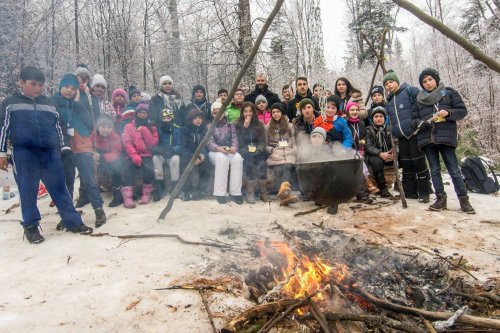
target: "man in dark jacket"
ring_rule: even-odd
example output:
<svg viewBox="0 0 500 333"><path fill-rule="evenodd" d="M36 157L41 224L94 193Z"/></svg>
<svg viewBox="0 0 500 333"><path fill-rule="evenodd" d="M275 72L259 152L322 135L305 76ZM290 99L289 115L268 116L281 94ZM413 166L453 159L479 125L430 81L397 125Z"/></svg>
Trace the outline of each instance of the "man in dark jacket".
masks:
<svg viewBox="0 0 500 333"><path fill-rule="evenodd" d="M314 98L311 91L308 87L308 81L306 77L298 77L296 81L296 94L294 98L288 103L287 108L287 114L290 122L296 124L296 119L300 114L300 109L299 105L301 101L305 98L312 100L314 104L314 110L320 113L320 108L318 100Z"/></svg>
<svg viewBox="0 0 500 333"><path fill-rule="evenodd" d="M93 229L83 224L81 217L73 206L72 200L66 187L63 168L61 161L61 149L65 147L63 133L66 129L57 112L54 103L47 97L42 95L45 78L42 72L38 68L32 67L24 67L20 73L20 83L22 92L18 92L4 99L0 107L0 169L7 170L8 163L7 154L7 139L13 145L12 158L15 167L14 174L19 189L24 232L27 239L30 243L35 244L43 242L44 238L38 230L41 217L37 205L37 194L40 180L42 180L55 204L68 231L85 234L91 234Z"/></svg>
<svg viewBox="0 0 500 333"><path fill-rule="evenodd" d="M400 85L399 79L394 71L390 70L383 78L383 84L388 94L386 109L389 115L392 131L392 135L398 138L399 148L399 165L403 169L402 184L405 196L410 199L419 199L420 202L427 203L430 201L430 194L431 190L430 179L430 175L425 158L425 154L418 149L417 140L414 134L414 130L412 126L412 112L413 106L416 102L416 97L419 91L418 88L409 86L406 82Z"/></svg>
<svg viewBox="0 0 500 333"><path fill-rule="evenodd" d="M259 95L263 95L268 100L268 105L272 105L275 103L280 102L279 96L275 93L269 90L267 82L267 76L263 73L259 73L256 78L256 82L255 89L247 95L245 97L245 101L251 101L254 105L256 99Z"/></svg>
<svg viewBox="0 0 500 333"><path fill-rule="evenodd" d="M200 84L194 86L192 90L192 94L191 103L186 106L186 113L185 111L186 116L193 110L198 110L203 112L204 116L204 122L208 123L212 121L211 109L211 105L208 101L206 97L206 90L204 86Z"/></svg>

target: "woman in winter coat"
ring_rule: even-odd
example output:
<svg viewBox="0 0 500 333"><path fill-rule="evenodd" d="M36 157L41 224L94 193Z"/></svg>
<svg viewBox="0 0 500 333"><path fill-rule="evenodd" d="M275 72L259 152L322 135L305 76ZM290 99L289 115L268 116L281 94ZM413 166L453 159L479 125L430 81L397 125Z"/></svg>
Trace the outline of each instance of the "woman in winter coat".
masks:
<svg viewBox="0 0 500 333"><path fill-rule="evenodd" d="M294 126L289 122L285 105L281 103L276 103L271 106L272 118L266 127L267 139L267 144L266 149L268 157L266 162L270 169L273 175L273 181L272 192L277 194L281 183L286 182L291 183L292 179L293 166L296 161L296 154L294 130Z"/></svg>
<svg viewBox="0 0 500 333"><path fill-rule="evenodd" d="M209 144L209 156L211 163L215 166L214 185L213 193L216 198L218 203L222 204L226 203L226 195L228 179L228 174L230 169L229 189L230 199L238 204L243 204L241 189L242 185L243 159L238 152L238 137L236 129L233 123L229 123L223 115L217 123ZM214 102L212 106L212 117L214 117L219 110L222 104L218 102Z"/></svg>
<svg viewBox="0 0 500 333"><path fill-rule="evenodd" d="M141 103L137 107L135 114L136 116L134 120L125 126L122 136L123 147L126 153L124 181L124 187L122 187L122 194L125 208L135 208L135 204L133 200L133 187L136 173L139 171L142 175L142 196L139 202L141 204L146 204L150 202L153 190L154 174L154 170L152 158L152 150L158 143L158 135L156 127L149 121L149 105Z"/></svg>
<svg viewBox="0 0 500 333"><path fill-rule="evenodd" d="M254 193L257 182L259 183L260 191L260 197L262 201L268 201L267 190L267 179L266 158L265 154L266 150L266 135L264 125L257 119L257 112L254 104L250 102L244 102L242 106L242 111L238 122L236 126L238 134L239 151L243 158L243 169L246 180L246 199L248 203L255 204L255 198Z"/></svg>
<svg viewBox="0 0 500 333"><path fill-rule="evenodd" d="M412 118L413 127L417 131L417 140L419 149L424 151L431 170L432 181L436 195L436 200L428 209L438 211L447 209L447 197L441 175L440 154L451 177L462 211L469 214L474 214L476 210L470 205L466 187L459 167L455 151L458 144L457 139L457 122L467 115L466 107L458 92L452 88L444 86L440 79L439 73L434 69L428 68L423 70L419 77L420 84L424 90L418 94L416 103L413 109Z"/></svg>
<svg viewBox="0 0 500 333"><path fill-rule="evenodd" d="M348 79L344 77L341 77L336 80L335 85L334 94L341 98L338 108L339 115L344 116L346 113L346 107L348 102L356 102L360 109L360 118L365 119L367 115L363 98L361 91L358 89L354 88Z"/></svg>

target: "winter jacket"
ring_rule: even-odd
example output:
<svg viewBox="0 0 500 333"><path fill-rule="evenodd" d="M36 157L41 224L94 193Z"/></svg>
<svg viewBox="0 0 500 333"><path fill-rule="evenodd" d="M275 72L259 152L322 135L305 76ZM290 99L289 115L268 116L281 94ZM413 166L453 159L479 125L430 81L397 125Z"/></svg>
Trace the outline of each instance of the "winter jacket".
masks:
<svg viewBox="0 0 500 333"><path fill-rule="evenodd" d="M267 125L272 117L271 112L268 108L264 113L262 113L259 111L257 111L257 116L259 120L260 121L265 125Z"/></svg>
<svg viewBox="0 0 500 333"><path fill-rule="evenodd" d="M84 105L86 109L90 111L94 118L94 121L96 121L100 115L100 104L98 98L92 94L88 95L84 90L80 89L80 100Z"/></svg>
<svg viewBox="0 0 500 333"><path fill-rule="evenodd" d="M248 149L249 145L254 145L256 148L256 154L265 153L266 149L266 133L264 125L259 121L253 121L248 128L244 128L243 124L237 123L236 128L238 135L238 142L239 146L238 151L241 155L242 154L250 153Z"/></svg>
<svg viewBox="0 0 500 333"><path fill-rule="evenodd" d="M190 124L183 128L182 131L183 136L182 143L183 146L182 151L184 155L188 155L192 156L201 142L205 136L207 131L207 127L203 124L201 126L197 126ZM206 157L208 150L207 146L204 146L200 153Z"/></svg>
<svg viewBox="0 0 500 333"><path fill-rule="evenodd" d="M392 139L390 127L386 125L386 129L384 132L385 136L384 137L387 144L387 149L383 149L383 148L379 143L377 139L377 132L373 126L373 125L366 127L366 136L365 153L366 155L379 156L380 153L390 151L392 148Z"/></svg>
<svg viewBox="0 0 500 333"><path fill-rule="evenodd" d="M135 155L138 155L142 157L151 157L153 148L158 144L158 133L156 127L152 125L151 129L145 126L141 126L140 129L135 127L135 122L134 120L125 126L124 131L122 135L122 141L123 147L127 155L127 158L131 158Z"/></svg>
<svg viewBox="0 0 500 333"><path fill-rule="evenodd" d="M73 153L86 153L93 152L92 146L93 146L90 136L94 128L94 124L91 112L86 108L85 103L81 100L77 102L73 100L66 99L58 93L53 97L53 102L56 104L58 113L65 123L67 128L72 128L74 136L69 136L67 130L65 134L65 139L69 144Z"/></svg>
<svg viewBox="0 0 500 333"><path fill-rule="evenodd" d="M300 112L299 105L302 99L307 98L311 99L313 101L315 108L314 106L315 111L316 111L320 112L320 108L318 100L313 96L311 91L312 90L308 89L305 97L300 96L298 92L296 94L294 98L288 103L287 108L287 114L290 122L295 118L297 118L300 114Z"/></svg>
<svg viewBox="0 0 500 333"><path fill-rule="evenodd" d="M209 103L205 98L201 101L197 101L193 100L191 103L186 106L186 112L185 110L186 118L192 110L200 110L204 115L204 121L205 123L210 122L212 121L211 108L211 103Z"/></svg>
<svg viewBox="0 0 500 333"><path fill-rule="evenodd" d="M276 103L280 102L279 96L275 93L269 90L269 89L268 85L264 85L263 89L261 89L256 85L254 90L247 95L245 97L245 101L249 101L253 103L254 105L256 99L259 95L263 95L267 100L267 104L269 107Z"/></svg>
<svg viewBox="0 0 500 333"><path fill-rule="evenodd" d="M295 137L296 138L299 133L309 136L314 128L314 123L312 124L308 124L304 119L302 115L297 116L297 123L296 121L294 133ZM321 115L318 111L314 111L314 115L315 119Z"/></svg>
<svg viewBox="0 0 500 333"><path fill-rule="evenodd" d="M418 102L414 105L412 116L413 120L413 127L415 130L420 119L421 120L426 121L432 118L434 113L436 112L435 105L437 106L438 110L447 110L449 115L444 122L431 122L429 127L427 128L419 130L417 134L418 147L421 149L426 145L431 143L448 145L456 148L458 144L457 133L457 122L465 117L468 112L464 103L458 92L452 88L446 86L445 91L445 95L441 98L437 104L429 105L425 105Z"/></svg>
<svg viewBox="0 0 500 333"><path fill-rule="evenodd" d="M222 119L217 123L213 133L210 139L210 143L208 145L209 151L213 152L217 152L219 147L223 147L226 146L238 150L238 137L236 129L234 123L228 123L226 119Z"/></svg>
<svg viewBox="0 0 500 333"><path fill-rule="evenodd" d="M316 118L313 127L322 127L327 133L327 142L333 142L337 141L342 143L345 148L351 148L353 145L353 139L352 134L349 128L345 119L341 117L337 116L331 117L324 116L320 116Z"/></svg>
<svg viewBox="0 0 500 333"><path fill-rule="evenodd" d="M364 121L357 117L357 121L352 120L354 119L349 119L347 120L347 124L352 134L353 139L353 143L352 148L353 148L362 152L364 151L364 146L366 142L366 129Z"/></svg>
<svg viewBox="0 0 500 333"><path fill-rule="evenodd" d="M95 146L96 150L103 158L107 163L115 161L119 159L122 151L121 137L117 133L113 131L109 136L106 137L99 135L96 136L95 130L90 136L93 143L95 138Z"/></svg>
<svg viewBox="0 0 500 333"><path fill-rule="evenodd" d="M135 111L127 109L121 116L119 119L117 119L115 128L117 129L117 134L122 135L124 131L125 126L130 123L135 119Z"/></svg>
<svg viewBox="0 0 500 333"><path fill-rule="evenodd" d="M161 155L166 159L170 159L173 155L178 155L182 152L183 138L183 129L174 123L168 128L161 125L157 127L158 135L159 137L158 144L153 150L153 155Z"/></svg>
<svg viewBox="0 0 500 333"><path fill-rule="evenodd" d="M112 104L108 101L103 98L98 98L99 102L100 112L102 114L106 114L110 116L113 120L116 120L117 116L117 115Z"/></svg>
<svg viewBox="0 0 500 333"><path fill-rule="evenodd" d="M229 123L235 123L239 120L241 112L241 104L239 107L232 103L226 108L225 113L225 117Z"/></svg>
<svg viewBox="0 0 500 333"><path fill-rule="evenodd" d="M412 110L419 92L418 88L409 86L407 83L403 83L396 92L389 95L387 99L387 105L386 109L389 115L392 127L392 134L397 138L404 138L408 139L413 135L414 130L412 126Z"/></svg>
<svg viewBox="0 0 500 333"><path fill-rule="evenodd" d="M17 92L2 101L0 109L0 154L4 155L7 150L7 139L14 146L21 146L37 148L60 148L65 145L63 134L67 131L65 124L60 117L52 100L45 96L40 96L34 99L24 96L21 92Z"/></svg>
<svg viewBox="0 0 500 333"><path fill-rule="evenodd" d="M182 127L185 125L186 115L187 117L186 109L180 95L175 91L170 94L165 94L160 92L153 96L150 101L150 117L153 124L158 125L160 124L162 116L162 112L166 107L172 110L174 114L174 118L177 124Z"/></svg>
<svg viewBox="0 0 500 333"><path fill-rule="evenodd" d="M267 142L266 151L268 155L266 162L268 166L273 166L287 164L294 164L296 160L295 133L294 135L295 127L291 124L289 124L288 131L285 135L280 135L279 130L274 131L270 131L269 127L272 125L268 124L266 127L267 138ZM288 147L280 147L278 143L282 140L286 140Z"/></svg>

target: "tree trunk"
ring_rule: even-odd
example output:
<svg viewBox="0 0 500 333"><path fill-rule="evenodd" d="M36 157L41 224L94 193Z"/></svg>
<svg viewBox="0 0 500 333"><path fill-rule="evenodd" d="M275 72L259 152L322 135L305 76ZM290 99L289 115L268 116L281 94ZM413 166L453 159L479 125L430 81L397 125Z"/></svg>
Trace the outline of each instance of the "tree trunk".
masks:
<svg viewBox="0 0 500 333"><path fill-rule="evenodd" d="M172 73L170 74L174 79L178 77L180 68L179 59L182 59L180 52L181 52L181 43L179 25L179 17L177 5L177 0L169 0L168 5L168 10L170 15L171 27L172 30L171 35L172 41L171 39L170 57L169 61L172 65Z"/></svg>
<svg viewBox="0 0 500 333"><path fill-rule="evenodd" d="M74 9L75 33L75 49L76 59L77 65L80 61L80 51L79 32L79 23L78 0L74 0Z"/></svg>
<svg viewBox="0 0 500 333"><path fill-rule="evenodd" d="M239 37L238 41L239 53L239 57L238 61L241 66L249 55L252 50L253 45L252 32L251 20L250 11L250 0L239 0L238 6L239 20ZM252 62L248 69L243 78L243 83L247 85L255 79L255 62Z"/></svg>

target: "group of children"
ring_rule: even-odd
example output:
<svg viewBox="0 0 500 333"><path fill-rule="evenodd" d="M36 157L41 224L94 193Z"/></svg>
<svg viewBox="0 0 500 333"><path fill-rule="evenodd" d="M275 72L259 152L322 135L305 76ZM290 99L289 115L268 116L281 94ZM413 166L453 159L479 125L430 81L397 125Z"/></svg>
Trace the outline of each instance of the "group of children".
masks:
<svg viewBox="0 0 500 333"><path fill-rule="evenodd" d="M377 193L382 197L391 197L384 175L384 169L393 164L397 147L399 165L403 168L402 189L407 197L426 203L430 201L431 177L437 200L429 207L432 211L446 209L446 197L440 172L440 153L451 176L462 210L467 213L474 213L459 169L455 151L457 144L457 121L465 117L467 110L458 92L441 84L438 71L426 68L418 78L423 90L400 83L396 74L390 70L383 78L383 86L376 86L370 91L371 107L366 109L360 92L345 78L339 78L335 84L335 94L327 94L322 86L311 92L306 77L297 78L297 92L293 98L290 86L283 87L284 104L268 89L265 80L256 86L267 93L245 98L244 89L237 89L224 114L218 120L209 142L194 159L194 166L181 194L182 200L198 200L210 192L220 204L226 203L228 191L230 200L242 205L244 192L247 203L256 203L256 192L264 202L269 200L268 192L274 192L288 204L291 198L282 196L283 184L297 184L294 169L301 137L309 137L305 147L338 145L346 149L354 149L364 157L363 172L365 179L356 197L359 202L372 203L371 193ZM36 205L36 195L40 179L44 183L62 219L56 228L86 234L93 232L82 221L75 209L91 203L96 215L96 229L106 223L99 180L108 179L113 195L110 207L134 208L137 198L140 205L159 200L166 195L166 181L173 188L189 162L228 95L227 89L219 90L217 100L210 105L204 86L198 84L193 88L191 102L187 106L174 88L172 77L165 75L160 78L157 92L152 98L133 87L128 91L115 88L109 103L106 98L107 82L97 73L92 79L87 67L81 66L72 73L65 74L60 81L58 92L51 98L42 95L45 79L43 73L35 67L26 67L21 71L20 80L21 91L4 99L0 111L0 168L7 169L7 140L12 146L11 158L20 193L24 232L31 244L45 240L38 230L40 215ZM79 197L74 207L72 201L76 167L80 176ZM331 207L329 213L336 213L336 207ZM268 106L268 98L274 101Z"/></svg>

